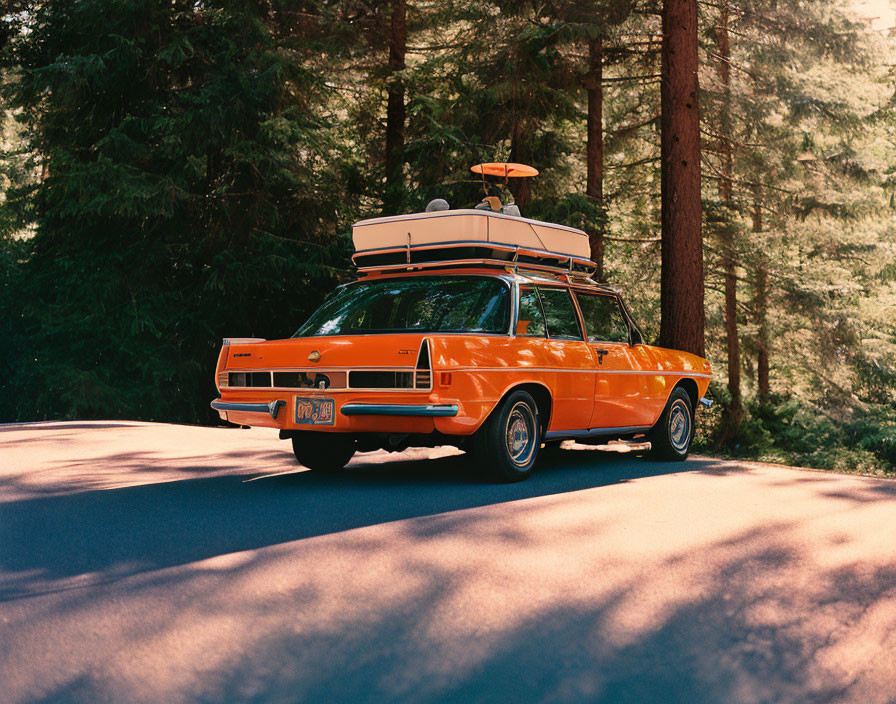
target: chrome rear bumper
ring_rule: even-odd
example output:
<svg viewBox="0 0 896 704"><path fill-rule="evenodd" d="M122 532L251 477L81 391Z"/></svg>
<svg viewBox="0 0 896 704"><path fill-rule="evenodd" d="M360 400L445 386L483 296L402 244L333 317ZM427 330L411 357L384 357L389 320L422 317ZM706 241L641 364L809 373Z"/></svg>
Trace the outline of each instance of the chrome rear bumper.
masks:
<svg viewBox="0 0 896 704"><path fill-rule="evenodd" d="M346 403L340 409L342 414L346 416L366 415L371 416L400 416L423 417L455 417L458 412L458 406L451 404L428 404L424 405L392 404Z"/></svg>
<svg viewBox="0 0 896 704"><path fill-rule="evenodd" d="M282 400L276 400L269 403L248 403L226 402L219 399L214 399L210 404L213 409L219 411L258 413L265 413L276 419L280 409L286 405L286 401Z"/></svg>

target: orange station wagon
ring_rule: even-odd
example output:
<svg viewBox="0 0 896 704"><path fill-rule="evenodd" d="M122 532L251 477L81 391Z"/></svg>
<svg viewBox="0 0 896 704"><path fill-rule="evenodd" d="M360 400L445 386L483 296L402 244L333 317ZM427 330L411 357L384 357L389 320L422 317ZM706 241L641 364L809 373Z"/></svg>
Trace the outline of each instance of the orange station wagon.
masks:
<svg viewBox="0 0 896 704"><path fill-rule="evenodd" d="M502 482L528 478L541 447L568 439L620 449L647 451L664 460L685 460L693 437L695 410L710 384L710 363L692 354L648 345L617 291L593 281L587 235L580 230L520 217L506 206L494 209L448 209L361 221L353 229L359 280L339 287L291 338L281 340L225 339L215 375L221 396L210 404L223 419L234 424L278 428L282 439L291 439L297 461L313 471L338 471L345 466L356 451L402 450L410 446L455 445L472 454L483 469Z"/></svg>

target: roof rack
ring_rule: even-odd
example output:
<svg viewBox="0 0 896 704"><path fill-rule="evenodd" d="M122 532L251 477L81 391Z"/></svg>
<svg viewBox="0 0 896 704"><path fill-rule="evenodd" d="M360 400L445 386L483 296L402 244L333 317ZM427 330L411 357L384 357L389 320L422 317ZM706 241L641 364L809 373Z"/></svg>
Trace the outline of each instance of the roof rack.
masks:
<svg viewBox="0 0 896 704"><path fill-rule="evenodd" d="M353 255L352 260L360 272L413 270L436 267L456 266L496 266L515 270L521 266L525 268L564 274L588 276L596 271L596 264L589 259L541 249L474 240L411 245L409 241L404 247L387 247L360 251Z"/></svg>

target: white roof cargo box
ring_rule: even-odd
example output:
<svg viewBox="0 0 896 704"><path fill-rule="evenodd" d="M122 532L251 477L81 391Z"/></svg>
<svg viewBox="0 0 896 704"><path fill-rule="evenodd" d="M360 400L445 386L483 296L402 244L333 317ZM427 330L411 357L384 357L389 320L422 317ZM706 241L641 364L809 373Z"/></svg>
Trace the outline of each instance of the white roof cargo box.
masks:
<svg viewBox="0 0 896 704"><path fill-rule="evenodd" d="M360 269L393 268L400 263L425 262L434 257L422 254L453 251L452 259L483 258L483 251L500 252L499 259L509 261L540 259L551 259L554 266L572 267L589 263L590 247L587 234L575 228L483 210L461 209L376 218L362 221L353 225L353 240L356 252L354 259Z"/></svg>

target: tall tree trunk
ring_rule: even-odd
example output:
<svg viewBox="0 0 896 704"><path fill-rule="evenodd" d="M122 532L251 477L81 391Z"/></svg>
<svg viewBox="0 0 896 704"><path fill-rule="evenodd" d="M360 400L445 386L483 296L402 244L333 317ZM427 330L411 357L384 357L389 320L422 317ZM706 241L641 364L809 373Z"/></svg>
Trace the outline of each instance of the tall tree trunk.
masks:
<svg viewBox="0 0 896 704"><path fill-rule="evenodd" d="M407 39L406 10L406 0L391 0L391 17L389 67L389 78L386 121L385 167L386 176L384 200L384 211L394 215L402 200L403 180L402 170L406 119L405 92L403 80L398 74L406 68L405 62Z"/></svg>
<svg viewBox="0 0 896 704"><path fill-rule="evenodd" d="M661 312L660 345L683 350L703 356L705 316L701 214L699 117L697 101L697 19L696 0L664 0L662 14L663 36L661 78L661 210L662 232Z"/></svg>
<svg viewBox="0 0 896 704"><path fill-rule="evenodd" d="M722 238L721 246L725 281L725 326L727 342L727 367L730 401L724 410L722 429L722 443L727 442L736 437L743 420L743 408L741 387L740 356L737 315L737 261L733 229L723 223L721 228ZM720 0L718 23L716 27L717 69L721 92L719 145L720 165L719 196L730 215L731 211L733 165L730 70L729 9L729 0Z"/></svg>
<svg viewBox="0 0 896 704"><path fill-rule="evenodd" d="M525 215L531 200L531 187L529 177L509 179L508 188L513 196L514 201L519 208L521 213ZM522 120L515 117L511 129L511 162L529 163L523 142L524 125Z"/></svg>
<svg viewBox="0 0 896 704"><path fill-rule="evenodd" d="M585 79L588 101L587 128L587 150L586 154L587 170L586 195L594 201L598 206L603 207L604 151L602 121L603 99L603 39L592 39L589 44L589 71ZM597 265L596 276L599 281L604 280L604 240L602 228L588 228L591 258Z"/></svg>
<svg viewBox="0 0 896 704"><path fill-rule="evenodd" d="M768 273L764 255L760 253L760 258L755 275L755 299L754 303L758 332L757 379L760 402L766 402L770 396L769 373L769 358L768 309ZM753 233L762 233L762 198L760 189L757 185L754 189L753 218Z"/></svg>

